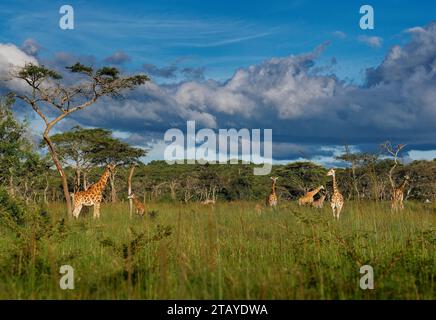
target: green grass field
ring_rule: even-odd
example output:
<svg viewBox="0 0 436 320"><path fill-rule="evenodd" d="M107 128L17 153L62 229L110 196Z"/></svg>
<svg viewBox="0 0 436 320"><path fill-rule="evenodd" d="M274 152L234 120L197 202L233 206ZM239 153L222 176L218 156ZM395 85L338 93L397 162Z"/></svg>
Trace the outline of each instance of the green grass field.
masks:
<svg viewBox="0 0 436 320"><path fill-rule="evenodd" d="M164 203L148 204L148 208L158 214L153 218L129 217L128 204L103 205L101 220L94 221L90 212L76 220L61 221L62 205L51 205L46 215L29 214L24 225L18 226L5 218L0 226L0 299L435 299L436 285L436 207L408 202L403 213L391 213L387 203L347 203L339 221L334 221L328 205L324 209L300 208L294 203L283 203L275 210L266 209L256 213L254 202L219 203L214 207L205 207L199 204L188 205ZM60 290L60 265L70 265L74 268L75 290ZM359 288L360 267L367 264L374 268L374 290L363 290Z"/></svg>

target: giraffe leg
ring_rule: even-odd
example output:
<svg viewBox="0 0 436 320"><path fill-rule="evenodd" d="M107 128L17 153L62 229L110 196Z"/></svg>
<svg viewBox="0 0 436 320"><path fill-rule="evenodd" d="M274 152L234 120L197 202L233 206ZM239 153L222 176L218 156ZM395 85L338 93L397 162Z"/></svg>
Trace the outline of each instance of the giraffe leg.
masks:
<svg viewBox="0 0 436 320"><path fill-rule="evenodd" d="M343 205L343 203L339 203L341 204L337 204L336 213L337 211L336 216L337 214L336 218L339 220L340 215Z"/></svg>
<svg viewBox="0 0 436 320"><path fill-rule="evenodd" d="M331 203L332 213L333 211L333 217L336 218L336 207L335 203Z"/></svg>
<svg viewBox="0 0 436 320"><path fill-rule="evenodd" d="M95 203L94 205L93 218L95 219L100 217L100 203Z"/></svg>
<svg viewBox="0 0 436 320"><path fill-rule="evenodd" d="M76 218L78 218L81 211L83 205L81 204L77 204L74 206L73 215Z"/></svg>

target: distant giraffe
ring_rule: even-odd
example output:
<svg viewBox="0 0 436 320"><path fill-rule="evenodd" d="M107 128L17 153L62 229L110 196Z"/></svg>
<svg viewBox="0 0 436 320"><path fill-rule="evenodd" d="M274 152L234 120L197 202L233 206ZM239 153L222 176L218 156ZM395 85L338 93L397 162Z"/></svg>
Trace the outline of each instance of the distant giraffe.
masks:
<svg viewBox="0 0 436 320"><path fill-rule="evenodd" d="M314 208L318 208L319 209L323 208L324 202L327 195L324 193L322 193L319 199L311 203L311 204Z"/></svg>
<svg viewBox="0 0 436 320"><path fill-rule="evenodd" d="M215 205L216 202L215 199L207 199L202 201L201 200L201 204L206 205Z"/></svg>
<svg viewBox="0 0 436 320"><path fill-rule="evenodd" d="M93 218L99 218L100 214L100 207L102 199L102 194L105 188L108 179L110 174L116 166L113 164L109 164L98 182L92 185L84 191L79 191L75 193L73 197L74 203L73 216L77 219L79 215L83 206L94 206Z"/></svg>
<svg viewBox="0 0 436 320"><path fill-rule="evenodd" d="M406 175L402 184L395 188L393 188L392 193L391 208L396 211L398 210L402 210L404 209L404 205L403 201L404 197L404 190L406 185L410 180L410 176Z"/></svg>
<svg viewBox="0 0 436 320"><path fill-rule="evenodd" d="M320 192L322 190L324 190L324 185L323 187L322 185L317 188L313 190L306 193L305 195L298 199L298 204L301 205L312 204L314 200L314 196Z"/></svg>
<svg viewBox="0 0 436 320"><path fill-rule="evenodd" d="M128 199L132 199L134 203L136 212L136 214L143 216L145 213L145 208L144 204L140 201L138 199L134 193L128 196Z"/></svg>
<svg viewBox="0 0 436 320"><path fill-rule="evenodd" d="M271 177L272 182L271 191L267 198L266 203L266 205L270 207L274 207L276 206L278 202L278 198L276 194L276 184L278 177Z"/></svg>
<svg viewBox="0 0 436 320"><path fill-rule="evenodd" d="M201 201L201 204L206 205L215 205L216 201L215 193L216 187L214 187L212 192L212 196L211 200L209 197L209 193L208 191L207 198L205 200Z"/></svg>
<svg viewBox="0 0 436 320"><path fill-rule="evenodd" d="M327 176L332 176L333 182L333 194L331 198L331 206L333 213L334 218L339 219L340 215L344 202L343 196L342 195L339 191L337 185L335 174L335 170L334 169L330 169L327 174Z"/></svg>

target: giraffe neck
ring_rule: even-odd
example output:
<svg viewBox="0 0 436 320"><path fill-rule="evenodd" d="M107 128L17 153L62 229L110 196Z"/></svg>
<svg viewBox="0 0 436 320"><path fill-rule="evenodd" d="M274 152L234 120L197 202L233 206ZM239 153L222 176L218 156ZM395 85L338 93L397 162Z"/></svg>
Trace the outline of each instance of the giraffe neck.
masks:
<svg viewBox="0 0 436 320"><path fill-rule="evenodd" d="M313 190L314 191L309 192L309 195L316 195L321 189L321 187L319 187Z"/></svg>
<svg viewBox="0 0 436 320"><path fill-rule="evenodd" d="M332 176L333 182L333 192L336 193L338 192L337 186L336 179L335 175Z"/></svg>
<svg viewBox="0 0 436 320"><path fill-rule="evenodd" d="M104 172L100 179L96 184L95 187L101 190L103 190L104 189L107 183L110 173L110 171L108 167Z"/></svg>
<svg viewBox="0 0 436 320"><path fill-rule="evenodd" d="M405 179L402 184L398 187L398 191L399 190L403 191L407 183L407 179Z"/></svg>
<svg viewBox="0 0 436 320"><path fill-rule="evenodd" d="M272 189L271 193L274 194L276 194L275 185L276 184L274 180L272 183Z"/></svg>

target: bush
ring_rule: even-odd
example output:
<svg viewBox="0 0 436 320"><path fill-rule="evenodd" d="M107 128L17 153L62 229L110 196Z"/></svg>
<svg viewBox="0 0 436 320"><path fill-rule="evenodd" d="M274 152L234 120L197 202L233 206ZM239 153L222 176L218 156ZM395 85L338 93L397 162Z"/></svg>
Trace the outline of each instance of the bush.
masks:
<svg viewBox="0 0 436 320"><path fill-rule="evenodd" d="M21 225L24 223L24 219L26 208L24 204L18 200L12 198L4 187L0 187L0 210L1 216L6 215L10 218L12 218L15 223Z"/></svg>

